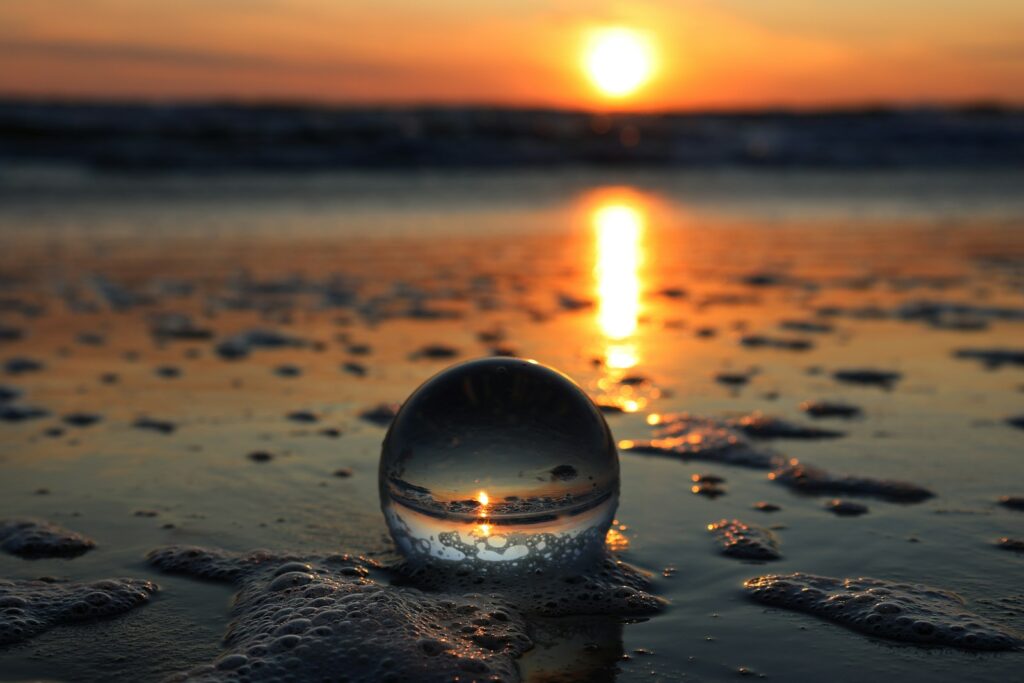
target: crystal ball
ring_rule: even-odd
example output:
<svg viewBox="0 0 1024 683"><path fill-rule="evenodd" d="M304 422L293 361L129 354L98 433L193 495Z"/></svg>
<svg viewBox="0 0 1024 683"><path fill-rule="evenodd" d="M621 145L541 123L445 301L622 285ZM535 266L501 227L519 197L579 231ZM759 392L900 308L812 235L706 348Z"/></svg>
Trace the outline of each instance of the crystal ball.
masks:
<svg viewBox="0 0 1024 683"><path fill-rule="evenodd" d="M616 445L604 417L587 395L564 374L531 360L497 357L457 363L426 381L404 403L389 428L383 444L379 473L380 498L387 525L399 551L412 563L462 564L479 571L515 573L557 568L575 568L595 560L603 552L606 536L618 503L619 467Z"/></svg>

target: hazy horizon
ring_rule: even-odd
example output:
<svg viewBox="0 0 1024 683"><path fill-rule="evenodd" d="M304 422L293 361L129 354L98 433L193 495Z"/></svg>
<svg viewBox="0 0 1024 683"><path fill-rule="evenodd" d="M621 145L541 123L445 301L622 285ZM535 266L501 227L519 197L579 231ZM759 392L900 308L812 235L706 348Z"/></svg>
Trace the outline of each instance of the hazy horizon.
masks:
<svg viewBox="0 0 1024 683"><path fill-rule="evenodd" d="M342 5L324 0L266 0L256 3L153 0L142 7L124 0L59 0L47 3L7 2L0 7L0 96L102 99L275 101L353 105L424 106L482 104L486 106L580 110L678 111L842 108L872 106L942 106L994 101L1013 106L1024 105L1023 5L1005 0L980 0L974 3L871 0L853 5L823 5L802 0L761 3L744 0L703 0L682 5L656 0L628 3L518 3L513 6L491 0L469 4L449 0L425 6L405 0L387 0L372 6ZM629 93L612 94L596 83L592 65L586 66L588 37L606 30L628 31L647 53ZM626 54L616 49L613 70Z"/></svg>
<svg viewBox="0 0 1024 683"><path fill-rule="evenodd" d="M597 107L494 102L485 100L392 102L386 101L327 101L312 99L260 97L214 97L76 96L12 93L0 93L0 106L24 105L104 107L210 107L318 109L337 112L434 110L439 111L476 110L480 111L531 112L600 116L704 116L758 114L798 115L861 114L874 112L953 111L989 110L1014 113L1024 111L1024 100L1001 99L979 99L956 101L889 102L883 101L843 102L825 102L816 104L754 103L729 106L705 106L666 108L619 108L610 110Z"/></svg>

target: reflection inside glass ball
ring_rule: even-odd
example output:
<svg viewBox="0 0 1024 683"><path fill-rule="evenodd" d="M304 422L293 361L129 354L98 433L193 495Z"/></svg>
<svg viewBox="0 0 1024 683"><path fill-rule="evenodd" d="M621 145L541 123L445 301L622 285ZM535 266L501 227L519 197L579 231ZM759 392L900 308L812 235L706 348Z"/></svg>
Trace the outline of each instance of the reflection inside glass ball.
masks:
<svg viewBox="0 0 1024 683"><path fill-rule="evenodd" d="M412 394L394 419L383 444L379 479L381 504L391 533L400 552L414 563L469 563L475 570L521 572L554 567L575 567L592 561L600 554L618 502L619 468L615 443L604 418L584 392L565 375L532 361L507 358L488 358L455 365L430 379Z"/></svg>

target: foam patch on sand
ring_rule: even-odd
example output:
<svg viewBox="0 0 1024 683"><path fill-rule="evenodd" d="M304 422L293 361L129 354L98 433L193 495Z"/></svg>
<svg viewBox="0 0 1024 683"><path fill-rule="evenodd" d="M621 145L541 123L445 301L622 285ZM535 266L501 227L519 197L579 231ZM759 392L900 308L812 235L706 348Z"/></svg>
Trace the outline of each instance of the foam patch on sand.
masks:
<svg viewBox="0 0 1024 683"><path fill-rule="evenodd" d="M954 593L918 584L899 583L870 578L842 579L796 573L787 575L766 575L747 580L743 586L753 599L764 604L807 613L869 635L910 643L952 647L974 650L1005 650L1019 648L1023 643L1019 634L966 610L963 600Z"/></svg>
<svg viewBox="0 0 1024 683"><path fill-rule="evenodd" d="M157 591L156 585L148 581L124 578L116 578L86 583L58 582L51 580L0 580L0 646L28 639L52 627L118 615L126 612L148 601L151 595Z"/></svg>
<svg viewBox="0 0 1024 683"><path fill-rule="evenodd" d="M895 502L919 502L935 496L932 492L920 486L907 482L849 475L835 475L818 468L791 460L789 464L769 474L769 479L801 493L814 494L841 494L867 496Z"/></svg>
<svg viewBox="0 0 1024 683"><path fill-rule="evenodd" d="M426 577L399 567L387 570L366 559L342 555L302 558L259 551L240 555L200 548L175 546L154 550L147 556L150 563L166 571L233 583L239 587L232 623L224 640L229 651L213 663L179 675L171 680L210 681L319 680L344 674L347 681L516 681L519 677L514 660L533 646L528 634L528 615L532 612L547 614L644 614L659 610L664 602L644 592L646 581L640 573L610 559L583 577L546 577L527 588L491 582L481 583L465 572L429 586ZM391 584L376 581L370 574L388 572L397 580Z"/></svg>
<svg viewBox="0 0 1024 683"><path fill-rule="evenodd" d="M836 417L848 419L858 417L862 415L862 409L854 405L836 401L816 400L809 400L800 404L800 409L813 418L823 418Z"/></svg>
<svg viewBox="0 0 1024 683"><path fill-rule="evenodd" d="M835 438L843 436L844 432L797 424L757 412L728 422L729 426L739 430L750 437L758 439L820 439Z"/></svg>
<svg viewBox="0 0 1024 683"><path fill-rule="evenodd" d="M683 460L695 460L762 469L769 469L782 465L785 461L779 454L755 444L728 420L719 420L682 413L665 415L653 414L648 417L648 424L657 427L653 440L626 440L618 442L621 451L676 457Z"/></svg>
<svg viewBox="0 0 1024 683"><path fill-rule="evenodd" d="M779 559L781 556L776 538L770 530L748 525L738 520L731 520L723 519L708 525L708 530L715 535L720 545L723 554L741 559L763 561Z"/></svg>
<svg viewBox="0 0 1024 683"><path fill-rule="evenodd" d="M170 573L183 574L196 578L233 583L248 575L268 567L276 567L286 562L299 560L299 556L276 554L261 549L242 554L193 546L170 546L154 550L147 554L147 561L161 570Z"/></svg>
<svg viewBox="0 0 1024 683"><path fill-rule="evenodd" d="M648 592L650 585L646 575L609 555L588 570L580 572L533 571L535 580L524 579L520 576L493 575L483 579L471 570L471 565L444 573L428 568L396 567L397 583L413 585L425 590L449 593L485 590L505 595L525 613L551 617L589 615L637 616L649 615L660 611L666 604L664 600Z"/></svg>
<svg viewBox="0 0 1024 683"><path fill-rule="evenodd" d="M46 521L33 519L0 519L0 548L9 553L28 558L59 557L72 557L81 555L95 546L95 541L81 534L68 530Z"/></svg>

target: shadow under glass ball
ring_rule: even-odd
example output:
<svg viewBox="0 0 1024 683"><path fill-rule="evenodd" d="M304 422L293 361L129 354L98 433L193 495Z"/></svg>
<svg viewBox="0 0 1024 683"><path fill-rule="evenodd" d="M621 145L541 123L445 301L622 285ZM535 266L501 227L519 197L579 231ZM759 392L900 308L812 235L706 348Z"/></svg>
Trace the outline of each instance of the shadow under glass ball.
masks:
<svg viewBox="0 0 1024 683"><path fill-rule="evenodd" d="M576 564L593 558L601 549L617 505L619 482L618 456L612 435L601 413L579 387L563 374L533 361L505 358L488 358L455 365L425 382L403 405L385 437L380 466L380 499L390 530L400 551L413 561L472 562L484 567L516 570L551 564Z"/></svg>

